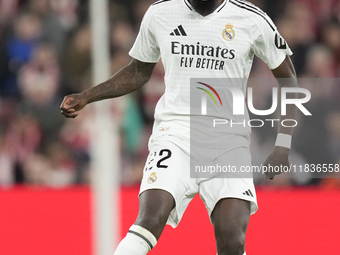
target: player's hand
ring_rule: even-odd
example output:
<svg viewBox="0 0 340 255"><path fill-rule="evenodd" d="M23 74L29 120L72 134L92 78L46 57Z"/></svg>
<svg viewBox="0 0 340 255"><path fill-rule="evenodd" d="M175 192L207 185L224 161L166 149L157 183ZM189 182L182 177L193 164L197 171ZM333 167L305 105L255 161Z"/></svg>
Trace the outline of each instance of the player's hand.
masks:
<svg viewBox="0 0 340 255"><path fill-rule="evenodd" d="M87 104L88 103L86 99L81 95L83 94L74 94L66 96L60 106L61 112L65 117L70 118L74 118L78 116L80 110L84 108Z"/></svg>
<svg viewBox="0 0 340 255"><path fill-rule="evenodd" d="M283 167L289 167L290 163L288 158L289 154L289 149L287 148L276 146L271 154L269 154L263 165L267 167L267 171L264 172L266 176L270 179L273 179L275 175L278 175L282 173L282 171L274 171L275 166L279 169L283 169Z"/></svg>

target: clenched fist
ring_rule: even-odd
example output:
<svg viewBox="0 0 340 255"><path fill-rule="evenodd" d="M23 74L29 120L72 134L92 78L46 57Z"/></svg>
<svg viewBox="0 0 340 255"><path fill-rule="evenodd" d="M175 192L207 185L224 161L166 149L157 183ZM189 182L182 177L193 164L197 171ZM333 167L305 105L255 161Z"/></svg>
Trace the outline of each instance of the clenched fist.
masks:
<svg viewBox="0 0 340 255"><path fill-rule="evenodd" d="M82 94L73 94L66 96L61 104L60 108L63 115L68 118L74 118L78 116L80 110L84 108L87 104L88 103L87 101Z"/></svg>

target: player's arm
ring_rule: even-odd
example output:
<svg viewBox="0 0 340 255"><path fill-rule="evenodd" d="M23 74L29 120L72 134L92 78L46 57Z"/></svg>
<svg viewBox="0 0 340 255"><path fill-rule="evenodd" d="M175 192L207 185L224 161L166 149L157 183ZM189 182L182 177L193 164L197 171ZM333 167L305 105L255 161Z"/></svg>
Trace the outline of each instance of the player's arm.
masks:
<svg viewBox="0 0 340 255"><path fill-rule="evenodd" d="M115 74L108 80L96 86L77 94L68 95L64 99L60 107L62 113L65 117L70 118L74 118L78 115L80 110L84 108L87 104L105 99L113 98L121 96L129 93L136 90L145 84L150 79L151 75L156 63L147 63L132 59L132 61L126 66Z"/></svg>
<svg viewBox="0 0 340 255"><path fill-rule="evenodd" d="M290 149L290 145L291 137L293 131L293 127L285 127L279 124L278 135L277 139L276 144L272 152L267 158L264 164L266 166L270 165L273 166L289 166L289 162L288 158ZM280 66L272 71L273 75L275 76L278 81L280 88L285 87L298 87L296 73L290 57L287 54L286 58ZM287 107L287 112L285 116L280 116L280 123L285 119L295 119L296 111L295 105L288 104ZM276 175L281 173L266 172L266 176L272 179ZM281 105L281 97L279 97L278 105ZM295 95L291 95L294 97Z"/></svg>

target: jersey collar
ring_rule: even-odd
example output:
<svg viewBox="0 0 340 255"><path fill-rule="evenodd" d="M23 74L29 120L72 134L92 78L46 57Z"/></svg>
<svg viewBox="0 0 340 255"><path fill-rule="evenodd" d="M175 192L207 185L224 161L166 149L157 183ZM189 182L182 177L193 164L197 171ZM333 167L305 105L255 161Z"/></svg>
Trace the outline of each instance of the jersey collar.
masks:
<svg viewBox="0 0 340 255"><path fill-rule="evenodd" d="M225 0L220 4L222 5L218 6L214 12L208 15L208 16L214 13L217 13L221 11L226 5L229 1L230 0ZM190 11L196 12L188 0L183 0L185 4Z"/></svg>

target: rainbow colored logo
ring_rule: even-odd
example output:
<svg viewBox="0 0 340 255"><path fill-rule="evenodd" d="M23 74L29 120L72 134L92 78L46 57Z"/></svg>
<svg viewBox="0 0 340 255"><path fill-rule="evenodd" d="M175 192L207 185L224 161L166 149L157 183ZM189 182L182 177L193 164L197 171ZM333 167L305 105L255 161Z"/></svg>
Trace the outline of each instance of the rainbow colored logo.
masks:
<svg viewBox="0 0 340 255"><path fill-rule="evenodd" d="M201 82L197 82L197 83L205 86L211 90L217 97L222 107L222 102L220 97L216 90L211 86L207 84ZM206 92L213 100L216 106L217 106L217 103L212 93L206 89L199 87L197 87L197 88Z"/></svg>

